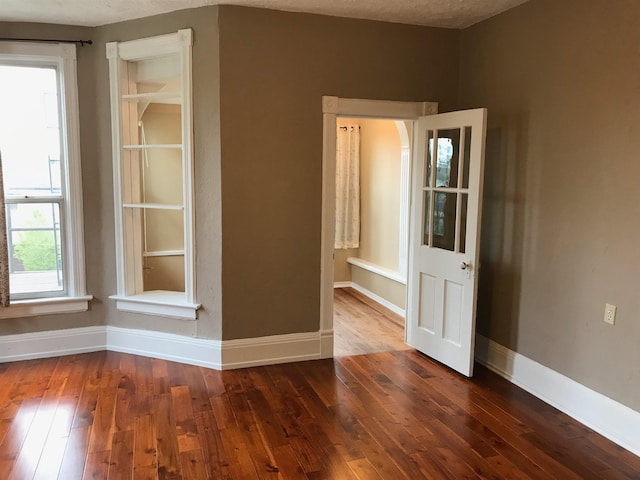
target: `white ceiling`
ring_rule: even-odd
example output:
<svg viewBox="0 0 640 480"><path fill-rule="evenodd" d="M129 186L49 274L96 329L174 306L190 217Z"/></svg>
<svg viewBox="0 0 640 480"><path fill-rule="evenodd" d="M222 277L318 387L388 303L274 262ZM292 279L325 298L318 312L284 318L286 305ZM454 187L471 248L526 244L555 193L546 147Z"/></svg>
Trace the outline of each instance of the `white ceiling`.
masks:
<svg viewBox="0 0 640 480"><path fill-rule="evenodd" d="M0 21L36 22L91 26L102 25L189 8L215 4L227 4L258 7L296 12L304 12L346 17L388 21L392 22L453 28L464 28L525 2L527 0L221 0L0 0Z"/></svg>

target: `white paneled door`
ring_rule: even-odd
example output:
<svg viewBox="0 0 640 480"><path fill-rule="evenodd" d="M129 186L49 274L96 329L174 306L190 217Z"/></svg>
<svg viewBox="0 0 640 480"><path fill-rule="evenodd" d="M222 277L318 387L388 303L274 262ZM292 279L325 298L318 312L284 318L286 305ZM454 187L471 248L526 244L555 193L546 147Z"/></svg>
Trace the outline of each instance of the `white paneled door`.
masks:
<svg viewBox="0 0 640 480"><path fill-rule="evenodd" d="M413 347L438 361L467 376L473 373L476 298L477 290L482 190L487 109L476 109L422 117L417 122L415 133L415 150L412 180L412 202L407 317L407 342Z"/></svg>

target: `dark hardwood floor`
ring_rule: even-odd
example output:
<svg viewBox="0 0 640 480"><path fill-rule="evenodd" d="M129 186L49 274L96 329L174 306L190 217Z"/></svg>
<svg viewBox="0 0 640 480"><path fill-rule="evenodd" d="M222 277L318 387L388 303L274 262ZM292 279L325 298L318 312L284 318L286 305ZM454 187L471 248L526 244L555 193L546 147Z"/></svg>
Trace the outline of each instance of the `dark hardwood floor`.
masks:
<svg viewBox="0 0 640 480"><path fill-rule="evenodd" d="M272 479L402 479L433 478L576 479L580 478L621 479L640 478L640 459L490 372L478 366L476 377L469 381L412 350L405 350L222 372L126 354L106 352L0 364L0 479L155 479Z"/></svg>
<svg viewBox="0 0 640 480"><path fill-rule="evenodd" d="M335 288L334 293L334 356L356 355L370 353L406 350L410 348L404 343L404 319L390 310L384 307L351 288Z"/></svg>

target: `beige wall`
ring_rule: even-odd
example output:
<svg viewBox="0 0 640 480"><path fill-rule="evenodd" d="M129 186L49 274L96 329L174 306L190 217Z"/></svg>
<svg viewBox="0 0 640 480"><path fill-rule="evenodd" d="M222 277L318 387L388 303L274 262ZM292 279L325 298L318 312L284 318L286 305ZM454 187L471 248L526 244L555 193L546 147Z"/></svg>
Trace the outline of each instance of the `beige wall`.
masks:
<svg viewBox="0 0 640 480"><path fill-rule="evenodd" d="M353 282L363 287L393 304L402 309L406 309L406 286L393 280L387 278L354 265L352 265L352 278Z"/></svg>
<svg viewBox="0 0 640 480"><path fill-rule="evenodd" d="M640 411L640 255L636 252L640 243L640 160L640 124L638 59L640 3L631 1L534 0L462 32L461 80L461 107L485 106L489 108L489 121L478 319L478 331L532 359L633 408ZM618 305L615 327L602 322L606 302Z"/></svg>
<svg viewBox="0 0 640 480"><path fill-rule="evenodd" d="M144 201L151 203L158 203L178 205L183 203L182 174L182 151L177 149L149 149L144 152L146 157L142 163L144 174ZM146 210L145 235L146 247L147 251L172 250L182 250L184 246L184 226L182 211L154 210ZM144 111L142 118L144 133L145 144L182 144L181 119L181 106L169 104L150 104ZM184 291L185 287L184 276L184 255L149 257L144 259L143 281L145 291L155 290Z"/></svg>
<svg viewBox="0 0 640 480"><path fill-rule="evenodd" d="M361 120L361 154L360 158L361 186L361 219L360 258L395 271L399 270L400 183L401 149L399 133L394 121L388 120Z"/></svg>
<svg viewBox="0 0 640 480"><path fill-rule="evenodd" d="M339 282L352 281L351 272L352 266L346 262L349 257L358 257L359 253L359 249L355 248L353 249L336 249L334 252L334 282Z"/></svg>
<svg viewBox="0 0 640 480"><path fill-rule="evenodd" d="M319 330L322 120L322 95L333 95L349 98L438 101L442 110L453 109L457 103L459 31L408 26L396 24L226 6L220 6L220 73L222 138L223 338L228 339Z"/></svg>
<svg viewBox="0 0 640 480"><path fill-rule="evenodd" d="M401 147L400 136L394 120L359 119L361 139L360 161L361 183L361 230L359 258L396 272L399 270L400 185L401 171ZM352 266L352 280L400 308L404 309L406 301L406 286L356 266Z"/></svg>

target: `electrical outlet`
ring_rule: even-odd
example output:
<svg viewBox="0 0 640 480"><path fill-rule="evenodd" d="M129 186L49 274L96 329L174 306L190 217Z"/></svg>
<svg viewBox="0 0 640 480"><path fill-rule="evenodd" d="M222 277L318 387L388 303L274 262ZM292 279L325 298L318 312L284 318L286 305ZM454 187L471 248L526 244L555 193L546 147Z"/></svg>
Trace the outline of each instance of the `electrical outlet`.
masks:
<svg viewBox="0 0 640 480"><path fill-rule="evenodd" d="M611 324L612 325L616 324L615 323L615 319L617 307L614 305L608 304L607 303L605 307L604 322Z"/></svg>

